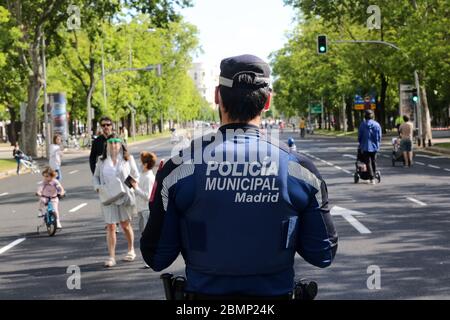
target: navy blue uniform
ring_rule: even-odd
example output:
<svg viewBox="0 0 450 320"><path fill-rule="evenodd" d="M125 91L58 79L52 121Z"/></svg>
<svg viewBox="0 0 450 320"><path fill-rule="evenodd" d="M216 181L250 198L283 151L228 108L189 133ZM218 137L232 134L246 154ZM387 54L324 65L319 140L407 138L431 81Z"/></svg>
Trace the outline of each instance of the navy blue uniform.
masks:
<svg viewBox="0 0 450 320"><path fill-rule="evenodd" d="M160 271L170 266L181 253L186 263L187 291L213 295L238 294L258 296L270 296L283 295L292 291L294 283L294 257L296 252L312 265L323 268L331 264L337 249L337 236L328 207L327 187L314 165L306 158L297 153L291 153L286 145L280 145L261 134L255 125L232 124L220 127L218 132L199 142L195 140L189 149L183 151L180 157L173 157L158 171L152 197L150 201L150 219L141 237L141 250L145 261L154 271ZM206 156L203 160L200 164L198 156Z"/></svg>

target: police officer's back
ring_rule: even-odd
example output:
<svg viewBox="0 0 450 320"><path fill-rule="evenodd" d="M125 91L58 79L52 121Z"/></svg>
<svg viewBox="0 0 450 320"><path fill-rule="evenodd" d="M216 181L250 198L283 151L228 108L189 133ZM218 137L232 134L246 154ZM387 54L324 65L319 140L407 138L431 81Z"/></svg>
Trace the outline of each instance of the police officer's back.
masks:
<svg viewBox="0 0 450 320"><path fill-rule="evenodd" d="M216 102L220 107L222 124L217 133L192 142L191 148L172 158L158 172L156 178L156 188L150 203L151 218L141 238L141 249L144 259L153 270L160 271L170 266L181 252L186 263L187 291L200 298L215 296L235 297L239 296L268 297L287 296L294 288L294 256L297 251L307 262L322 268L330 265L335 255L337 247L337 237L328 206L327 188L315 166L306 158L297 153L291 153L287 146L261 134L259 130L261 112L270 100L270 70L268 65L257 57L246 55L222 60L219 85L216 89Z"/></svg>

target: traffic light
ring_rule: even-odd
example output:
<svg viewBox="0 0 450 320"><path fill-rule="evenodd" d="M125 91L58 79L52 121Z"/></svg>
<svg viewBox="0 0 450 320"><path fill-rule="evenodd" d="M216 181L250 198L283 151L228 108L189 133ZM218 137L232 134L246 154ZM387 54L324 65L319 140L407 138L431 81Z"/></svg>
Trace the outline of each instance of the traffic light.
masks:
<svg viewBox="0 0 450 320"><path fill-rule="evenodd" d="M416 104L419 100L419 97L417 88L415 88L411 90L412 92L412 99Z"/></svg>
<svg viewBox="0 0 450 320"><path fill-rule="evenodd" d="M325 35L319 35L317 38L317 50L319 54L323 54L327 53L327 36Z"/></svg>

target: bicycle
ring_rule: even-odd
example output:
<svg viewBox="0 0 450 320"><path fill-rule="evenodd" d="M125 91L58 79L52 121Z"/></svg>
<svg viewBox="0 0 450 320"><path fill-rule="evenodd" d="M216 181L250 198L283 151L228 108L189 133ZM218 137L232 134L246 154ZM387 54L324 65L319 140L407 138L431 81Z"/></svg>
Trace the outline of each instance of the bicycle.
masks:
<svg viewBox="0 0 450 320"><path fill-rule="evenodd" d="M46 210L43 216L43 222L42 224L37 226L37 233L39 236L40 232L40 228L45 226L47 230L48 235L50 236L54 236L57 230L57 220L55 212L55 210L51 201L53 199L57 198L61 199L65 197L61 195L57 195L59 196L51 197L44 197L47 199ZM41 196L37 194L37 196L43 197Z"/></svg>
<svg viewBox="0 0 450 320"><path fill-rule="evenodd" d="M31 157L27 156L22 156L24 157L20 158L20 164L25 167L25 168L30 169L33 174L39 174L40 172L39 166L37 164Z"/></svg>
<svg viewBox="0 0 450 320"><path fill-rule="evenodd" d="M78 150L80 149L80 145L77 137L75 136L70 136L69 140L68 141L68 146L69 148Z"/></svg>

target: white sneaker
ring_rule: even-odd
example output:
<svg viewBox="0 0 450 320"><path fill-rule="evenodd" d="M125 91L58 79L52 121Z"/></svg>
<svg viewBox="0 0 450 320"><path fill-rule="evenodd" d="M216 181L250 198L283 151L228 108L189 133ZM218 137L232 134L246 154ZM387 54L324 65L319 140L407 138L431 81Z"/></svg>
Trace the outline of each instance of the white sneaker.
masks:
<svg viewBox="0 0 450 320"><path fill-rule="evenodd" d="M62 226L59 220L57 220L57 229L62 229Z"/></svg>
<svg viewBox="0 0 450 320"><path fill-rule="evenodd" d="M38 213L38 218L40 218L44 217L44 215L40 210Z"/></svg>

